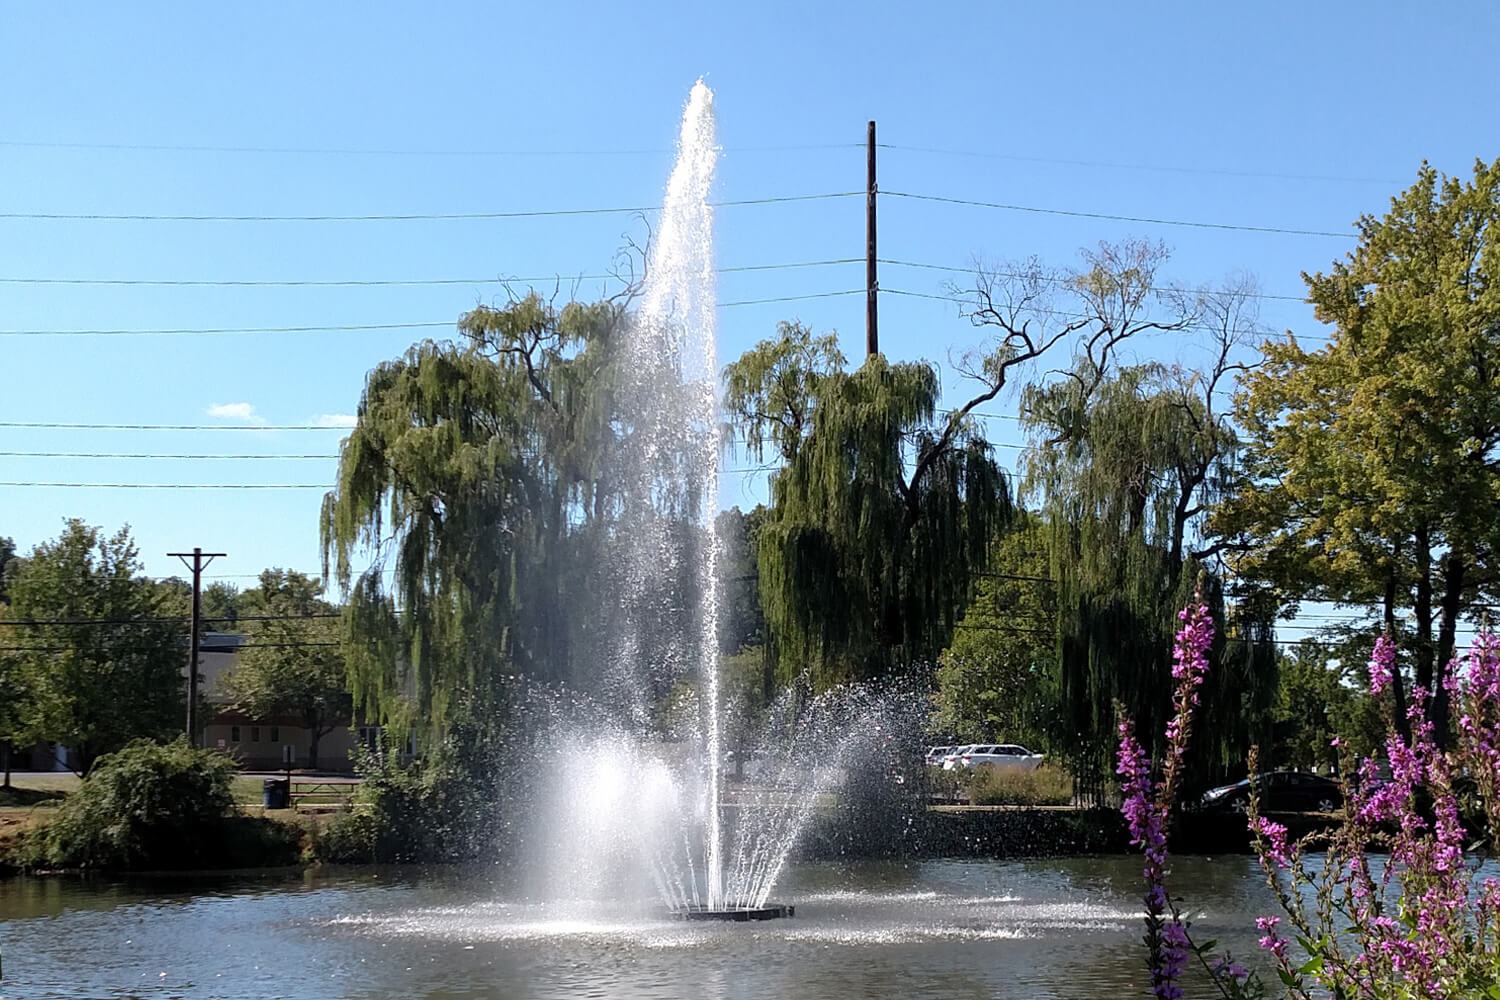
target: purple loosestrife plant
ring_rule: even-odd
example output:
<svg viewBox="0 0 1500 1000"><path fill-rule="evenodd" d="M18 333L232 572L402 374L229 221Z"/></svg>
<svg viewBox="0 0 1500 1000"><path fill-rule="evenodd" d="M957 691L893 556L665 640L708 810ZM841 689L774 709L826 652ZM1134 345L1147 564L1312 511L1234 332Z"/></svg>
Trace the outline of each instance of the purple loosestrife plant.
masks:
<svg viewBox="0 0 1500 1000"><path fill-rule="evenodd" d="M1261 816L1253 789L1249 821L1263 869L1306 960L1298 964L1290 956L1280 917L1261 917L1262 946L1272 957L1289 997L1355 997L1379 1000L1474 997L1500 1000L1500 881L1475 878L1478 858L1467 854L1455 778L1468 775L1477 791L1486 827L1480 842L1493 846L1500 824L1500 645L1486 628L1479 633L1463 667L1455 661L1445 682L1459 709L1456 747L1443 751L1422 708L1428 692L1414 690L1409 710L1410 742L1399 735L1393 708L1386 702L1388 780L1381 781L1376 760L1359 764L1357 786L1347 789L1343 826L1289 845L1283 828ZM1382 636L1369 663L1371 691L1382 698L1396 669L1394 643ZM1322 869L1314 874L1304 862L1313 847L1324 847ZM1385 857L1372 863L1370 849L1384 849Z"/></svg>
<svg viewBox="0 0 1500 1000"><path fill-rule="evenodd" d="M1190 957L1197 957L1223 996L1230 998L1255 997L1264 995L1257 979L1226 956L1210 965L1205 956L1213 945L1194 946L1180 912L1167 891L1167 826L1180 782L1193 714L1208 665L1208 653L1214 638L1213 622L1199 592L1193 603L1179 613L1180 626L1174 646L1172 674L1174 678L1173 712L1166 729L1166 750L1160 783L1153 782L1153 763L1135 736L1133 723L1121 714L1117 773L1122 777L1122 813L1130 830L1131 843L1142 847L1145 859L1145 940L1152 996L1169 1000L1183 997L1180 979Z"/></svg>

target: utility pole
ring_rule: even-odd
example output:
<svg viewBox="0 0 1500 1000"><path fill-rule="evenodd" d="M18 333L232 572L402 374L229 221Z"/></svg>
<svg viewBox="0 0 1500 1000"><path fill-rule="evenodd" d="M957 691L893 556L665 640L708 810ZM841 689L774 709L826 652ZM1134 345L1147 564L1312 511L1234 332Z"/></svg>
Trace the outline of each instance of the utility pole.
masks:
<svg viewBox="0 0 1500 1000"><path fill-rule="evenodd" d="M872 356L879 353L878 334L877 298L878 287L877 266L876 204L877 196L876 167L876 124L873 120L868 122L867 149L867 251L866 312L867 356Z"/></svg>
<svg viewBox="0 0 1500 1000"><path fill-rule="evenodd" d="M178 558L192 571L192 596L191 629L187 673L187 703L186 730L191 746L199 746L199 728L197 712L201 593L201 572L214 558L226 556L226 553L204 553L201 548L195 547L191 553L167 553Z"/></svg>

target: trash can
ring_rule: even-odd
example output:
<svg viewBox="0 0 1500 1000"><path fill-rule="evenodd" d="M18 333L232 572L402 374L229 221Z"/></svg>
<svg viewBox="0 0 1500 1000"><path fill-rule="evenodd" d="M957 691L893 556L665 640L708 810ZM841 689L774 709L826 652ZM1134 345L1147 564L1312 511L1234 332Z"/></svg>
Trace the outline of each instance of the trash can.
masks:
<svg viewBox="0 0 1500 1000"><path fill-rule="evenodd" d="M263 783L263 804L265 809L283 809L288 808L290 800L290 779L265 779Z"/></svg>

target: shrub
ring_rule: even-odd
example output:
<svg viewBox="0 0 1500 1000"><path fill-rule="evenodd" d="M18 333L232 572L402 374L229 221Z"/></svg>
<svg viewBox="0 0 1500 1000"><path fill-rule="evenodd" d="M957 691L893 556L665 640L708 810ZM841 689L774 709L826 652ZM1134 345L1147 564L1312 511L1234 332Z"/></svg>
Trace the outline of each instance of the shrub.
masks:
<svg viewBox="0 0 1500 1000"><path fill-rule="evenodd" d="M481 858L500 859L508 832L501 804L502 796L513 802L520 801L525 791L515 779L515 764L507 765L496 732L482 725L458 724L418 761L403 764L387 756L357 751L356 766L363 779L354 801L355 811L336 818L314 841L316 859L331 862L419 863L460 861Z"/></svg>
<svg viewBox="0 0 1500 1000"><path fill-rule="evenodd" d="M38 833L34 860L60 867L97 868L180 868L200 866L220 851L224 820L234 807L229 787L235 764L226 754L193 748L183 736L168 745L140 739L101 759L76 791L61 806L55 819Z"/></svg>
<svg viewBox="0 0 1500 1000"><path fill-rule="evenodd" d="M337 815L316 834L313 845L313 856L320 862L339 864L371 863L378 859L380 833L376 818L369 810L359 809Z"/></svg>
<svg viewBox="0 0 1500 1000"><path fill-rule="evenodd" d="M292 866L307 860L304 842L307 830L296 823L259 816L236 814L223 818L218 849L210 850L205 858L205 865L212 867L251 868Z"/></svg>

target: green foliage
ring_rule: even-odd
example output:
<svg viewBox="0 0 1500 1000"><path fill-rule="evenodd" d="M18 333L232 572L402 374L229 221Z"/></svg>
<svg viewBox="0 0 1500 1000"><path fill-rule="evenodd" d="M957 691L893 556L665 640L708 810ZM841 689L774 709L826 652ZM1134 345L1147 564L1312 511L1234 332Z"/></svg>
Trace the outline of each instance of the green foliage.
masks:
<svg viewBox="0 0 1500 1000"><path fill-rule="evenodd" d="M958 612L969 596L972 571L985 565L991 533L1009 510L1005 482L979 427L963 411L939 420L937 372L925 363L891 364L875 355L856 372L846 373L831 337L817 338L798 324L781 324L776 340L763 341L725 369L725 412L758 458L769 443L785 465L771 480L772 503L760 532L759 569L762 605L784 684L789 670L810 669L816 686L881 675L901 663L931 662L948 639ZM998 382L982 398L994 398Z"/></svg>
<svg viewBox="0 0 1500 1000"><path fill-rule="evenodd" d="M267 719L291 717L310 733L308 767L318 768L318 741L336 726L349 723L353 717L340 632L335 619L309 616L333 614L334 607L322 599L319 581L294 571L269 569L260 574L259 587L241 596L242 602L254 608L256 615L272 616L278 620L246 622L254 639L239 655L235 668L223 680L236 705L252 717Z"/></svg>
<svg viewBox="0 0 1500 1000"><path fill-rule="evenodd" d="M720 651L731 655L744 647L764 645L765 617L761 606L758 584L757 557L761 529L768 515L767 509L761 504L747 514L734 507L720 512L715 519L715 531L719 547L720 605L719 609Z"/></svg>
<svg viewBox="0 0 1500 1000"><path fill-rule="evenodd" d="M254 613L254 605L242 607L242 600L253 595L253 591L241 593L237 587L220 581L215 581L203 586L200 596L200 623L204 632L232 632L237 630L239 615ZM190 581L179 577L170 577L155 582L161 616L186 620L190 619L192 606L192 590Z"/></svg>
<svg viewBox="0 0 1500 1000"><path fill-rule="evenodd" d="M8 617L59 623L25 628L26 649L0 655L0 683L25 695L18 699L19 717L6 723L14 741L51 740L75 749L85 771L100 754L115 751L137 736L167 737L179 728L185 713L182 672L187 657L180 630L162 618L161 592L140 574L141 565L127 528L109 537L77 520L71 520L57 541L40 544L10 577ZM131 624L104 629L86 623L94 618Z"/></svg>
<svg viewBox="0 0 1500 1000"><path fill-rule="evenodd" d="M339 815L320 836L315 851L321 860L337 862L395 863L460 861L479 856L485 841L480 796L476 796L475 775L464 773L450 757L442 757L406 764L371 756L359 763L362 780L353 812Z"/></svg>
<svg viewBox="0 0 1500 1000"><path fill-rule="evenodd" d="M225 822L233 808L229 786L235 763L224 754L192 748L184 736L167 745L139 739L104 757L59 809L56 817L37 836L38 861L50 867L117 869L189 868L217 864Z"/></svg>
<svg viewBox="0 0 1500 1000"><path fill-rule="evenodd" d="M605 657L594 621L577 609L609 605L595 569L607 556L609 518L616 513L619 485L603 474L617 434L610 403L616 379L614 341L625 314L623 303L570 304L559 310L533 294L500 308L480 307L461 318L462 344L425 342L371 371L359 407L359 422L343 445L337 488L325 498L323 517L325 567L350 594L345 620L351 680L357 704L371 720L399 720L414 711L443 726L457 697L489 697L515 671L538 680L588 687ZM353 580L356 555L371 555L370 569ZM381 571L394 570L393 588L387 591Z"/></svg>
<svg viewBox="0 0 1500 1000"><path fill-rule="evenodd" d="M845 371L846 360L833 334L818 336L799 322L778 322L776 339L762 341L726 369L722 405L734 428L743 433L747 452L758 460L763 459L767 446L785 463L797 455L810 429L816 408L824 397L824 382Z"/></svg>
<svg viewBox="0 0 1500 1000"><path fill-rule="evenodd" d="M944 741L963 742L1013 741L1039 749L1051 749L1056 669L1056 591L1051 582L1044 527L1034 516L1024 515L996 546L991 566L994 573L981 578L976 592L939 661L932 730Z"/></svg>
<svg viewBox="0 0 1500 1000"><path fill-rule="evenodd" d="M8 537L0 537L0 605L4 605L7 600L7 575L11 564L16 558L16 550L14 540Z"/></svg>
<svg viewBox="0 0 1500 1000"><path fill-rule="evenodd" d="M1058 627L1055 747L1067 757L1074 772L1097 795L1111 776L1117 702L1144 732L1161 733L1169 708L1171 647L1176 611L1192 596L1206 556L1213 552L1201 533L1204 512L1218 497L1235 463L1237 440L1228 420L1215 406L1218 386L1240 367L1235 354L1255 327L1253 286L1245 278L1195 292L1163 290L1156 274L1169 257L1161 244L1129 240L1084 254L1084 268L1057 277L1079 337L1071 364L1061 377L1033 383L1022 394L1022 420L1032 436L1022 494L1037 503L1056 589ZM1275 694L1275 660L1268 617L1258 606L1238 609L1230 642L1218 645L1205 699L1216 744L1198 760L1208 773L1233 766L1260 735ZM1201 367L1119 363L1125 343L1142 332L1190 328L1205 328L1211 335L1209 361ZM1204 593L1220 622L1225 612L1217 581L1207 581ZM1024 301L1026 281L1006 299Z"/></svg>
<svg viewBox="0 0 1500 1000"><path fill-rule="evenodd" d="M1425 164L1415 184L1393 200L1386 216L1361 218L1359 246L1326 273L1304 275L1318 318L1334 327L1328 346L1308 352L1293 338L1264 345L1266 365L1247 377L1236 400L1236 416L1247 437L1244 480L1215 517L1215 532L1246 547L1235 566L1241 574L1298 599L1383 603L1389 627L1408 609L1415 627L1396 638L1412 652L1416 683L1433 694L1432 715L1440 733L1446 730L1446 696L1440 676L1453 653L1455 624L1475 603L1495 597L1493 554L1500 539L1500 283L1500 242L1495 238L1500 209L1500 165L1480 162L1471 181L1443 178Z"/></svg>
<svg viewBox="0 0 1500 1000"><path fill-rule="evenodd" d="M539 777L525 765L508 733L496 728L495 720L476 717L473 703L459 703L447 732L418 759L405 763L392 754L357 751L356 766L363 779L352 812L339 816L319 835L313 850L323 861L396 863L461 861L477 859L504 860L520 834L520 802L529 801L529 783Z"/></svg>
<svg viewBox="0 0 1500 1000"><path fill-rule="evenodd" d="M1346 685L1342 668L1328 664L1326 651L1320 643L1304 642L1282 657L1270 766L1281 768L1336 770L1339 764L1339 748L1330 744L1338 736L1344 751L1361 759L1378 749L1383 733L1377 705L1363 692ZM1345 656L1344 662L1360 662Z"/></svg>

